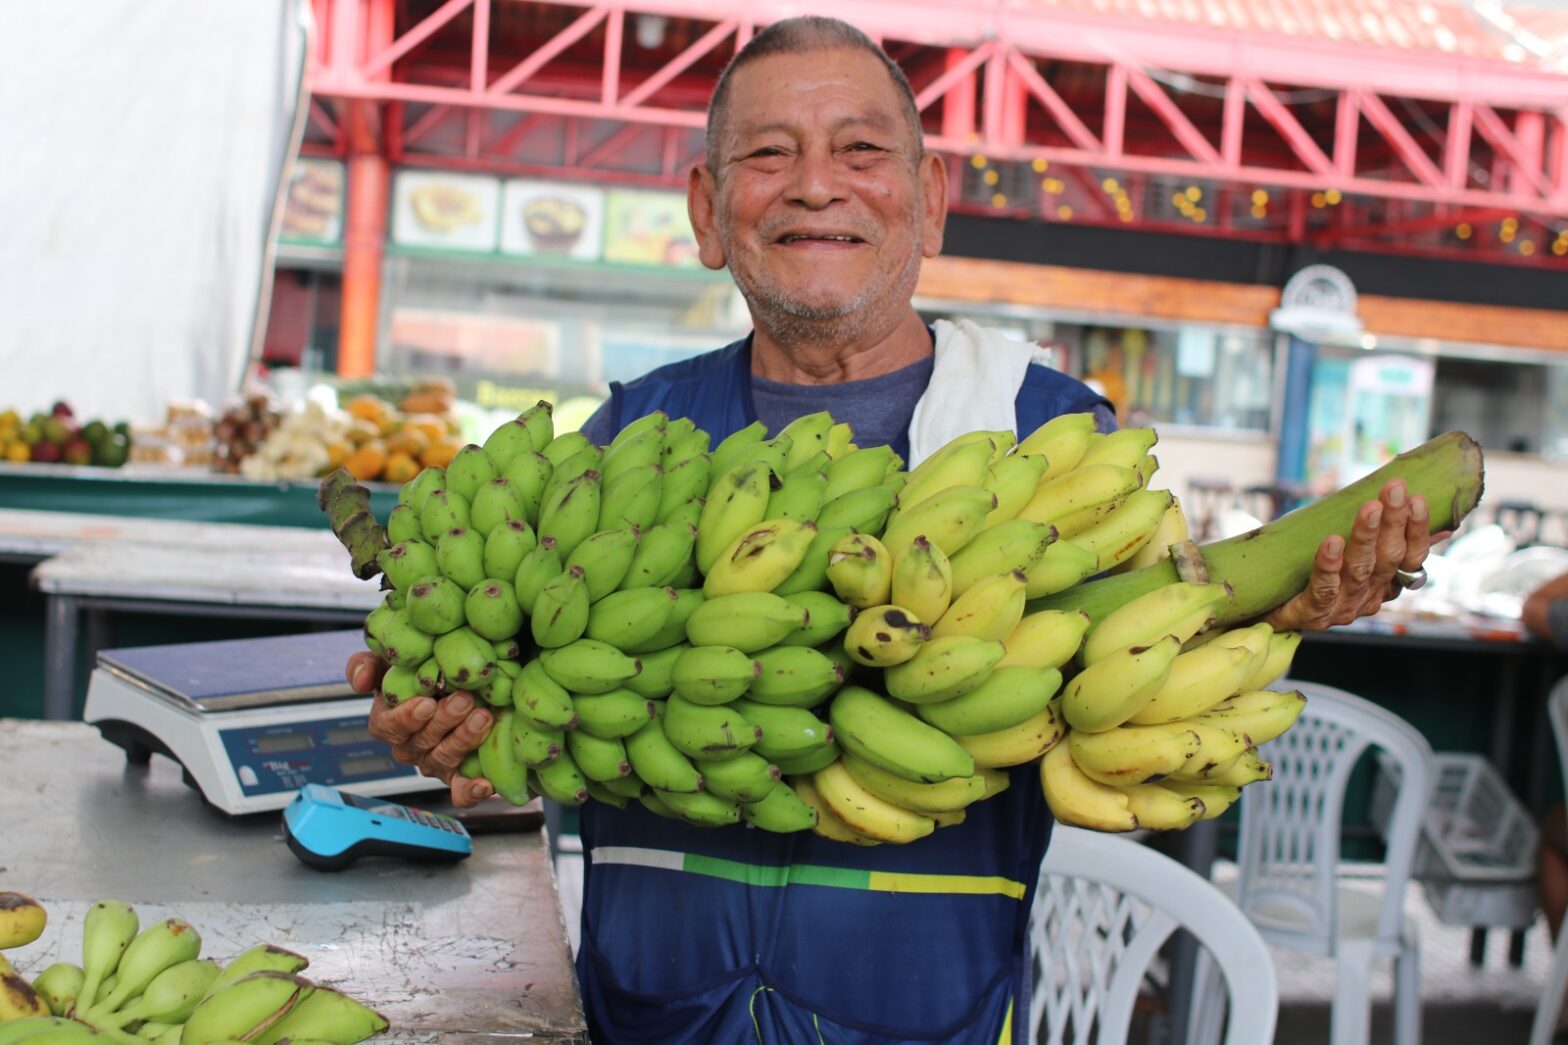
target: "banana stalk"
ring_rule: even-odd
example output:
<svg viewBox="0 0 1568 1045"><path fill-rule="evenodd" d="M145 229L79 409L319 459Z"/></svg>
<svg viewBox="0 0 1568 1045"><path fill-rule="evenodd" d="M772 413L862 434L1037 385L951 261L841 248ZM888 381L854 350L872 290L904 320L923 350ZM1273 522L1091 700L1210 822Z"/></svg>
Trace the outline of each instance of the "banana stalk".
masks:
<svg viewBox="0 0 1568 1045"><path fill-rule="evenodd" d="M339 468L328 475L321 482L318 492L318 505L327 515L332 530L350 554L354 575L363 580L369 579L381 572L376 555L388 546L386 532L377 522L370 508L368 488L356 483L346 469Z"/></svg>
<svg viewBox="0 0 1568 1045"><path fill-rule="evenodd" d="M1405 480L1408 496L1424 496L1429 508L1429 525L1432 533L1452 529L1478 504L1483 492L1483 465L1480 445L1463 432L1452 430L1398 456L1359 481L1247 533L1200 548L1210 581L1230 584L1236 597L1219 608L1217 627L1250 620L1274 609L1304 590L1319 544L1336 533L1348 541L1359 505L1376 498L1385 482L1397 478ZM1176 565L1168 559L1136 571L1095 580L1030 602L1026 611L1083 610L1097 623L1111 611L1137 597L1178 580Z"/></svg>

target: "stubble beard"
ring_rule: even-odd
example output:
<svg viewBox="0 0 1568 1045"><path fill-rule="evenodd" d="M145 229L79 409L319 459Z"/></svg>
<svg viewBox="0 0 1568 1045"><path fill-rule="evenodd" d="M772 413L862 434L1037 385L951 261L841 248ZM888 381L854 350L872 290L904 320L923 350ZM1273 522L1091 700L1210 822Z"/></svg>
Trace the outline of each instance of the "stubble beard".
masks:
<svg viewBox="0 0 1568 1045"><path fill-rule="evenodd" d="M727 226L719 228L720 240L733 278L753 317L754 323L781 345L804 344L826 345L859 343L877 328L895 326L909 306L918 280L922 257L921 231L917 221L910 230L911 250L901 270L884 282L870 286L852 300L825 306L814 305L799 298L764 272L733 264L740 255L740 246Z"/></svg>

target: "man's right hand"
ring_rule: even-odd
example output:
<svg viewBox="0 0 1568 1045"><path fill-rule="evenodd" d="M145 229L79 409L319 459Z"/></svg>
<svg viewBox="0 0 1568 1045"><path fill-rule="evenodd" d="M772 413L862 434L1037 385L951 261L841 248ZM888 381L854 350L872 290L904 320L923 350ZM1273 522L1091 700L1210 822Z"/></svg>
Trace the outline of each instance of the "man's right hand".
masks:
<svg viewBox="0 0 1568 1045"><path fill-rule="evenodd" d="M352 654L346 666L346 679L355 692L376 694L369 717L369 734L389 744L395 761L416 766L422 774L449 783L453 805L462 808L475 805L493 795L493 787L484 778L466 778L457 771L465 756L477 749L493 722L492 714L469 693L458 690L442 698L416 697L394 706L379 698L379 684L387 665L377 656L369 651Z"/></svg>

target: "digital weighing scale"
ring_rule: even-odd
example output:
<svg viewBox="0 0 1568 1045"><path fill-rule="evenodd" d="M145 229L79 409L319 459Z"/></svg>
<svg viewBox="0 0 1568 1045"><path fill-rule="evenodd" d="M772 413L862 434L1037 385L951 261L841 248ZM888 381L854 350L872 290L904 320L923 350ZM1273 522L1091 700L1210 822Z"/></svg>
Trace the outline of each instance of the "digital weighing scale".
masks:
<svg viewBox="0 0 1568 1045"><path fill-rule="evenodd" d="M343 675L348 656L365 648L359 630L101 651L89 684L84 720L125 751L130 762L144 762L156 751L181 763L186 781L196 787L208 802L231 815L284 809L305 784L315 783L380 797L446 788L445 784L393 759L387 744L368 735L367 718L373 697L352 692Z"/></svg>

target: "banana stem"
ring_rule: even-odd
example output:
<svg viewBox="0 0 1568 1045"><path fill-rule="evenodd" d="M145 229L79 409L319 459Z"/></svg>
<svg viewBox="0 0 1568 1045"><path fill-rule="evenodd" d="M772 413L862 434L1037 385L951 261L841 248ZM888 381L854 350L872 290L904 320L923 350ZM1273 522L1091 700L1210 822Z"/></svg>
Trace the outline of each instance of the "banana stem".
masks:
<svg viewBox="0 0 1568 1045"><path fill-rule="evenodd" d="M339 468L323 478L318 491L318 507L327 514L331 529L351 555L352 568L355 576L361 579L369 579L381 572L377 562L377 554L388 546L385 531L376 521L370 508L369 490L356 482L346 469Z"/></svg>
<svg viewBox="0 0 1568 1045"><path fill-rule="evenodd" d="M1305 588L1319 544L1333 534L1348 539L1360 506L1376 497L1387 480L1404 479L1409 497L1422 496L1428 504L1430 533L1455 528L1479 502L1484 490L1481 446L1462 431L1443 434L1395 458L1357 482L1245 534L1201 547L1211 581L1231 584L1236 596L1221 609L1218 624L1225 625L1258 617L1285 603ZM1029 603L1028 613L1049 609L1082 609L1096 622L1112 610L1141 595L1179 580L1176 567L1170 559L1131 573L1102 578Z"/></svg>

